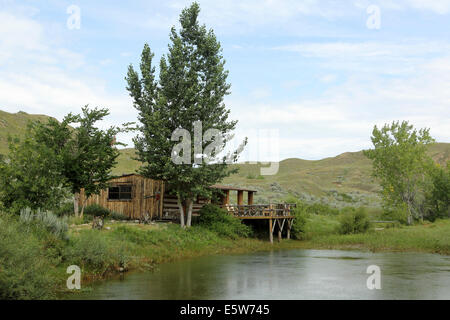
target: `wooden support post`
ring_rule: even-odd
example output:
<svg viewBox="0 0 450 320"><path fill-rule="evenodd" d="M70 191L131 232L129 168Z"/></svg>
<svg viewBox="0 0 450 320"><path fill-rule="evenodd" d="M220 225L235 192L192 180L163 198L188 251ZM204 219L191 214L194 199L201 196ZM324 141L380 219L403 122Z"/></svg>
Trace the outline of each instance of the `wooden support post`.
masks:
<svg viewBox="0 0 450 320"><path fill-rule="evenodd" d="M248 191L248 205L253 205L253 193L252 191Z"/></svg>
<svg viewBox="0 0 450 320"><path fill-rule="evenodd" d="M287 239L290 239L290 234L292 222L293 221L292 219L288 219L287 232Z"/></svg>
<svg viewBox="0 0 450 320"><path fill-rule="evenodd" d="M269 219L269 237L270 243L273 243L273 234L272 223L272 219Z"/></svg>
<svg viewBox="0 0 450 320"><path fill-rule="evenodd" d="M282 226L279 221L280 220L276 220L278 221L278 242L281 242L282 236Z"/></svg>
<svg viewBox="0 0 450 320"><path fill-rule="evenodd" d="M241 206L241 205L245 204L243 202L243 192L245 191L239 190L237 192L237 204Z"/></svg>
<svg viewBox="0 0 450 320"><path fill-rule="evenodd" d="M224 192L223 190L224 194L222 198L222 205L228 205L229 203L230 190L224 190Z"/></svg>

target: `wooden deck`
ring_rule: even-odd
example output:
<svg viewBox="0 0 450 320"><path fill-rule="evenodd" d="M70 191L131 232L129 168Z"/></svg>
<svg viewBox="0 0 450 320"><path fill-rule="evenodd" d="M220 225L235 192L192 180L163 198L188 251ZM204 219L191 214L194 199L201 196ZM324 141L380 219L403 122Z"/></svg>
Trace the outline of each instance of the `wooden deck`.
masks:
<svg viewBox="0 0 450 320"><path fill-rule="evenodd" d="M260 204L256 205L227 205L223 206L228 212L241 219L263 219L286 218L295 218L291 215L291 211L296 205L294 204Z"/></svg>
<svg viewBox="0 0 450 320"><path fill-rule="evenodd" d="M231 214L240 219L245 220L259 219L260 220L267 220L269 229L269 239L272 244L273 242L273 234L276 228L278 231L278 241L281 241L283 230L285 226L287 230L286 235L287 239L290 239L290 233L293 221L295 217L292 214L291 210L297 206L294 204L263 204L255 205L227 205L221 206L224 208Z"/></svg>

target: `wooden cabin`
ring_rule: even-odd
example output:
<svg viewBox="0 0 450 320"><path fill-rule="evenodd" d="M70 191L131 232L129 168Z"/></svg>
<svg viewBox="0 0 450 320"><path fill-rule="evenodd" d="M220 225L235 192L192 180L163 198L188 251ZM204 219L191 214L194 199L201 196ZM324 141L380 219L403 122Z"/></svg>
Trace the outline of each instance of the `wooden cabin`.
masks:
<svg viewBox="0 0 450 320"><path fill-rule="evenodd" d="M244 205L244 192L248 192L247 201L248 206L253 204L253 196L256 190L254 190L243 188L239 188L231 186L221 185L215 184L210 187L214 190L212 199L198 197L194 200L192 212L192 216L198 216L200 210L204 205L212 202L227 209L230 204L230 191L237 191L237 205ZM179 210L176 196L170 192L170 186L166 185L163 201L163 210L160 219L165 220L179 220Z"/></svg>
<svg viewBox="0 0 450 320"><path fill-rule="evenodd" d="M179 221L179 210L176 197L170 189L170 185L162 181L150 179L137 174L128 174L112 178L107 189L101 191L99 195L93 195L87 199L86 205L97 204L112 211L118 212L132 219L143 219L146 215L153 220L170 220ZM193 205L193 216L199 215L199 210L206 204L212 202L225 208L229 213L242 220L253 220L268 221L269 236L270 242L273 242L273 234L278 228L278 239L281 240L283 230L286 230L286 237L290 239L290 233L293 221L295 217L291 215L291 210L296 204L253 204L255 190L216 184L211 186L214 190L212 199L197 197ZM230 194L233 190L237 194L236 203L230 204ZM85 201L84 190L80 192L80 206ZM246 202L243 196L247 193Z"/></svg>
<svg viewBox="0 0 450 320"><path fill-rule="evenodd" d="M163 208L164 182L150 179L137 174L127 174L119 177L112 178L107 189L101 191L99 195L93 195L87 199L86 205L97 204L112 211L120 213L132 219L141 219L146 211L152 219L161 216ZM84 190L81 190L80 197L80 206L85 201Z"/></svg>
<svg viewBox="0 0 450 320"><path fill-rule="evenodd" d="M112 211L118 212L132 219L141 219L146 212L152 220L179 220L179 210L176 196L171 193L170 186L162 181L150 179L137 174L126 174L119 177L112 178L107 189L101 191L99 195L93 195L87 199L86 205L97 204ZM244 191L248 192L248 205L253 204L253 194L257 191L247 189L221 185L214 185L210 187L217 191L216 193L218 199L213 202L219 205L226 206L230 204L230 191L237 191L237 205L244 205ZM193 216L197 216L200 209L207 203L211 203L212 199L197 197L194 202L193 207ZM83 189L80 194L80 208L85 198Z"/></svg>

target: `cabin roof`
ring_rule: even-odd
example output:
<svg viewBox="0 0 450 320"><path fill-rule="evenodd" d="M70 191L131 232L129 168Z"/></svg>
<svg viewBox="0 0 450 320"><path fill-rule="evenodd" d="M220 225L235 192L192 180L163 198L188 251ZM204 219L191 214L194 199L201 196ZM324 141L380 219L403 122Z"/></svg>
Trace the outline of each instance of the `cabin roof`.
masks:
<svg viewBox="0 0 450 320"><path fill-rule="evenodd" d="M231 186L225 185L215 184L210 187L212 188L224 190L244 191L251 192L257 192L257 190L256 190L245 188Z"/></svg>
<svg viewBox="0 0 450 320"><path fill-rule="evenodd" d="M240 191L252 192L256 193L258 191L256 190L247 188L237 187L226 185L215 184L210 186L212 187L211 188L223 190L227 190ZM137 176L141 176L140 174L136 173L127 173L129 174L124 174L111 177L112 179L117 178L123 177L136 175Z"/></svg>

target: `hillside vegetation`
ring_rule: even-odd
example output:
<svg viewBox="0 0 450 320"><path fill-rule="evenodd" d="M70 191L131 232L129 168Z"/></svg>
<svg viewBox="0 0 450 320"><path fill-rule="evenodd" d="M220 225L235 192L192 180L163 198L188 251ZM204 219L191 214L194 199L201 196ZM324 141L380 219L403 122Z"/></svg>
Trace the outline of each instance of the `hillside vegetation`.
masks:
<svg viewBox="0 0 450 320"><path fill-rule="evenodd" d="M317 160L305 160L293 158L280 161L278 174L271 176L260 176L260 164L236 164L240 169L238 173L227 178L222 182L226 184L252 188L258 191L255 198L255 202L279 201L291 195L309 202L326 202L337 207L362 205L376 207L381 203L377 193L379 186L371 176L371 161L364 156L361 152L347 152L334 157ZM44 121L50 117L43 115L32 115L24 112L10 113L0 111L0 154L4 154L8 151L7 142L8 135L17 136L22 136L28 121ZM136 151L132 148L121 149L117 164L112 173L118 175L134 172L139 168L140 163L133 159ZM450 159L450 143L438 143L429 147L429 153L436 162L444 163ZM235 201L236 196L232 195L231 200Z"/></svg>

